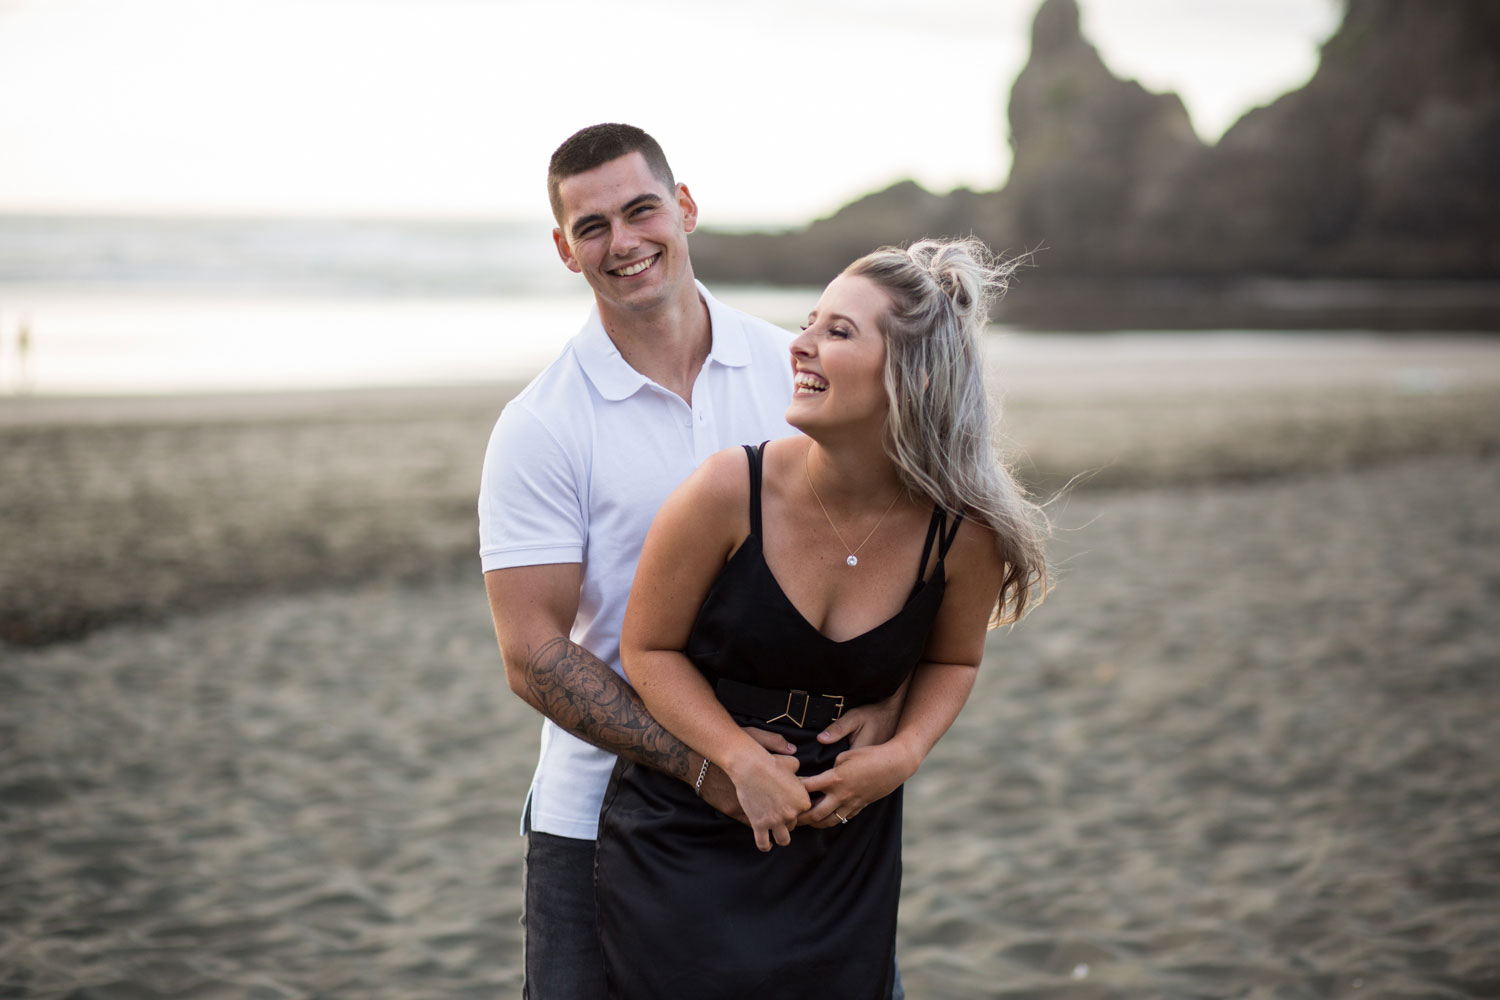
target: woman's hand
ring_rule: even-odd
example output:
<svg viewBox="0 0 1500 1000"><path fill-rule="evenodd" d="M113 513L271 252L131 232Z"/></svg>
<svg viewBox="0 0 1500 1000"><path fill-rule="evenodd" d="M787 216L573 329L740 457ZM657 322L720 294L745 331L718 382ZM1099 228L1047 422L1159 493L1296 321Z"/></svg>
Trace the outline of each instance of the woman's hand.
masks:
<svg viewBox="0 0 1500 1000"><path fill-rule="evenodd" d="M764 853L770 851L773 841L782 847L789 844L791 831L797 824L798 817L810 808L812 801L795 774L798 764L796 757L770 753L758 745L752 745L750 752L745 753L731 763L727 771L732 781L747 824L752 828L757 848Z"/></svg>
<svg viewBox="0 0 1500 1000"><path fill-rule="evenodd" d="M867 805L890 794L916 772L921 762L900 743L893 741L873 746L847 750L838 756L833 767L817 775L800 779L804 789L812 796L820 796L812 807L797 817L797 825L808 825L818 828L827 828L853 818Z"/></svg>

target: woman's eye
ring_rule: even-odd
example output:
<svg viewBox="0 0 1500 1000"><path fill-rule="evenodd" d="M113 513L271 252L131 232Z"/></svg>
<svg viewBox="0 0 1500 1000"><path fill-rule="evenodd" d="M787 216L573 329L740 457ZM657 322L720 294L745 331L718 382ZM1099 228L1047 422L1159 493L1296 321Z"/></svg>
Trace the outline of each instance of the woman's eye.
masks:
<svg viewBox="0 0 1500 1000"><path fill-rule="evenodd" d="M842 328L836 327L832 327L829 331L829 335L843 339L847 339L851 335L850 332Z"/></svg>

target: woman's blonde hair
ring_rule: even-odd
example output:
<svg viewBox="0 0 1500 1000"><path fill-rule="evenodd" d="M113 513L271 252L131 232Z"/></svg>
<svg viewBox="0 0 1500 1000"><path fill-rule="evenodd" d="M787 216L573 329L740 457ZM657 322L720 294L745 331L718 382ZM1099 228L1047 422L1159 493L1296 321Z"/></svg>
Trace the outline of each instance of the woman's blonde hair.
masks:
<svg viewBox="0 0 1500 1000"><path fill-rule="evenodd" d="M999 459L994 445L992 411L984 383L979 341L994 300L1003 293L1016 263L999 261L977 240L921 240L906 248L883 247L853 262L844 273L872 280L886 291L894 304L879 320L886 345L884 380L890 402L885 446L907 488L932 500L946 510L976 519L994 531L1005 569L991 625L1009 624L1021 618L1030 603L1045 595L1047 580L1044 547L1050 528L1045 514Z"/></svg>

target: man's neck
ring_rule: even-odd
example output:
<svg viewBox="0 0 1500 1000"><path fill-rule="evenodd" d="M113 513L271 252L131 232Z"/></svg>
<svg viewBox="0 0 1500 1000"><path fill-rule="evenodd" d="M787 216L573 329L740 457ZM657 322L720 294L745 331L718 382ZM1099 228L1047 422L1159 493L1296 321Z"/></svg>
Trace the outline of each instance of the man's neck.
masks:
<svg viewBox="0 0 1500 1000"><path fill-rule="evenodd" d="M638 372L682 398L691 405L694 382L711 348L712 335L709 311L693 282L685 283L684 291L656 309L640 313L609 310L600 303L600 316L607 333L625 361Z"/></svg>

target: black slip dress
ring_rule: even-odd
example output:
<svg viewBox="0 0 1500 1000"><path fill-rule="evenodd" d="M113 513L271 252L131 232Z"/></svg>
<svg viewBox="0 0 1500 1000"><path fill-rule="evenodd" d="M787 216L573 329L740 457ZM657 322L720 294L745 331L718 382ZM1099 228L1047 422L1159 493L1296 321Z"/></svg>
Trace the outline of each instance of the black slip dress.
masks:
<svg viewBox="0 0 1500 1000"><path fill-rule="evenodd" d="M901 865L901 790L867 806L848 822L825 829L798 827L789 846L757 851L751 830L700 801L685 782L621 760L613 774L602 807L596 862L597 915L612 997L628 1000L651 998L888 998L891 992ZM946 586L943 560L959 525L935 509L912 592L901 610L877 627L843 642L824 637L791 603L763 559L760 491L764 445L746 448L750 464L750 534L722 569L695 621L685 653L717 689L736 722L775 731L797 747L800 776L814 775L832 766L848 741L823 746L815 739L827 718L807 718L805 700L825 710L836 694L850 707L887 698L902 684L922 655ZM738 712L721 681L760 692L782 718ZM921 578L936 540L939 554L930 579Z"/></svg>

